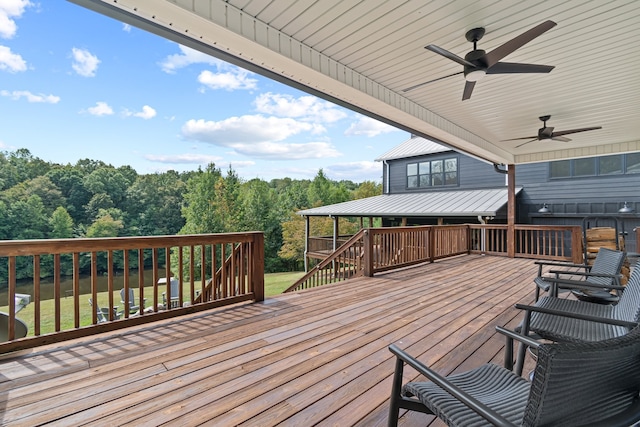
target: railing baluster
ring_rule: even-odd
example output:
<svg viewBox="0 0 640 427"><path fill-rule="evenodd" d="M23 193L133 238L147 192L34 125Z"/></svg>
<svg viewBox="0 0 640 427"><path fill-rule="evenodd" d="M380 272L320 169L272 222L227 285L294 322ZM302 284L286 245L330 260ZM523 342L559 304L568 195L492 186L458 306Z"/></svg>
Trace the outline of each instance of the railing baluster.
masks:
<svg viewBox="0 0 640 427"><path fill-rule="evenodd" d="M53 267L54 271L54 298L55 332L59 332L61 329L61 316L60 297L61 299L60 284L61 281L60 276L60 254L56 253L54 256L54 263Z"/></svg>
<svg viewBox="0 0 640 427"><path fill-rule="evenodd" d="M73 323L76 328L80 327L80 252L73 252L73 271L72 275L73 279ZM36 298L36 301L38 301L38 306L40 303L40 298ZM39 328L35 335L40 335ZM41 309L37 306L38 311ZM40 322L38 319L38 326Z"/></svg>
<svg viewBox="0 0 640 427"><path fill-rule="evenodd" d="M34 301L32 302L34 305L34 335L38 336L41 335L41 304L40 271L40 255L34 255L33 260L34 278Z"/></svg>

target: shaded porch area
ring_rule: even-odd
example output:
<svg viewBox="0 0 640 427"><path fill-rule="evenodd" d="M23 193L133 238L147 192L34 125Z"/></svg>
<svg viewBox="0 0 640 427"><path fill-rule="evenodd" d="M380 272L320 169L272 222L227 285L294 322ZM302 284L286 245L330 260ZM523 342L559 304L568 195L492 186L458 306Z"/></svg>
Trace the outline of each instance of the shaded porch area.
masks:
<svg viewBox="0 0 640 427"><path fill-rule="evenodd" d="M445 374L490 361L502 362L503 337L494 334L494 325L514 326L521 318L513 304L532 302L534 293L533 279L537 272L532 260L480 255L463 255L430 263L269 298L259 303L242 303L30 350L0 356L0 424L5 425L34 425L53 422L59 425L107 424L112 425L262 425L355 425L366 426L386 424L394 361L386 346L393 342ZM427 425L430 417L412 412L401 419L401 426ZM410 369L406 376L416 375Z"/></svg>

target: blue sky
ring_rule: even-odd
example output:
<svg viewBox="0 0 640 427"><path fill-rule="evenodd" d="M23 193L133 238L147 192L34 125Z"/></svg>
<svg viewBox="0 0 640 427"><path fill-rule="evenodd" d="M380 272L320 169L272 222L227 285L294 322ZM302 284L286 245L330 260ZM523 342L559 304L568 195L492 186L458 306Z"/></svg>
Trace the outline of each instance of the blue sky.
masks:
<svg viewBox="0 0 640 427"><path fill-rule="evenodd" d="M381 182L382 164L373 160L407 138L409 134L302 92L223 62L63 0L0 0L0 150L9 152L25 147L42 160L64 164L87 158L106 162L115 166L130 165L142 174L168 170L189 171L212 162L225 171L230 164L243 179L261 178L265 180L287 177L298 179L313 178L321 167L330 179Z"/></svg>

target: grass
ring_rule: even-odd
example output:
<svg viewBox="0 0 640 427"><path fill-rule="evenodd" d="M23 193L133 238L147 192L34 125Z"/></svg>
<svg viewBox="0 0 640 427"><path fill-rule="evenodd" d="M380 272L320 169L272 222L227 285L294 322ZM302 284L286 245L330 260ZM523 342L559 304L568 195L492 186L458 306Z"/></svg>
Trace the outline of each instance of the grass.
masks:
<svg viewBox="0 0 640 427"><path fill-rule="evenodd" d="M305 273L301 272L285 272L265 274L265 296L268 297L280 294ZM54 300L45 300L40 303L41 329L41 334L51 333L55 331L54 318ZM61 297L60 302L61 319L60 330L68 330L74 328L74 310L72 297ZM80 295L80 326L86 326L92 324L92 310L88 301L89 295ZM18 313L17 317L27 324L30 337L34 331L34 304L30 304ZM100 292L97 299L99 307L108 307L108 292ZM122 309L121 298L118 290L113 292L113 300L115 305ZM145 287L145 298L147 302L153 301L153 287ZM184 294L185 301L190 299L189 288L185 287ZM0 307L0 312L8 312L8 306ZM163 288L161 287L158 292L160 301L161 302ZM135 297L137 303L139 292L135 291ZM199 289L201 283L197 282L195 288Z"/></svg>

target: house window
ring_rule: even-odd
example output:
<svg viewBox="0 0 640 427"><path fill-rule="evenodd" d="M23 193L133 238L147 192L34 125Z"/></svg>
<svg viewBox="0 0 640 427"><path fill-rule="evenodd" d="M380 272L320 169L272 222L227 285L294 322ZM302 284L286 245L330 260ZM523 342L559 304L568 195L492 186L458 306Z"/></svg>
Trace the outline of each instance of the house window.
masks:
<svg viewBox="0 0 640 427"><path fill-rule="evenodd" d="M601 175L623 174L623 155L613 155L599 158L599 169L598 174Z"/></svg>
<svg viewBox="0 0 640 427"><path fill-rule="evenodd" d="M583 159L578 159L574 160L574 171L573 176L596 176L596 158L585 158Z"/></svg>
<svg viewBox="0 0 640 427"><path fill-rule="evenodd" d="M550 167L550 178L565 178L571 176L570 161L568 160L564 160L558 161L551 162Z"/></svg>
<svg viewBox="0 0 640 427"><path fill-rule="evenodd" d="M629 174L640 173L640 153L632 153L626 155L626 173Z"/></svg>
<svg viewBox="0 0 640 427"><path fill-rule="evenodd" d="M407 164L407 188L426 188L426 187L458 185L457 174L457 158L448 158L450 159L437 160L415 163L411 163Z"/></svg>
<svg viewBox="0 0 640 427"><path fill-rule="evenodd" d="M623 154L589 158L556 161L550 162L549 175L551 179L564 178L598 176L640 173L640 153Z"/></svg>

